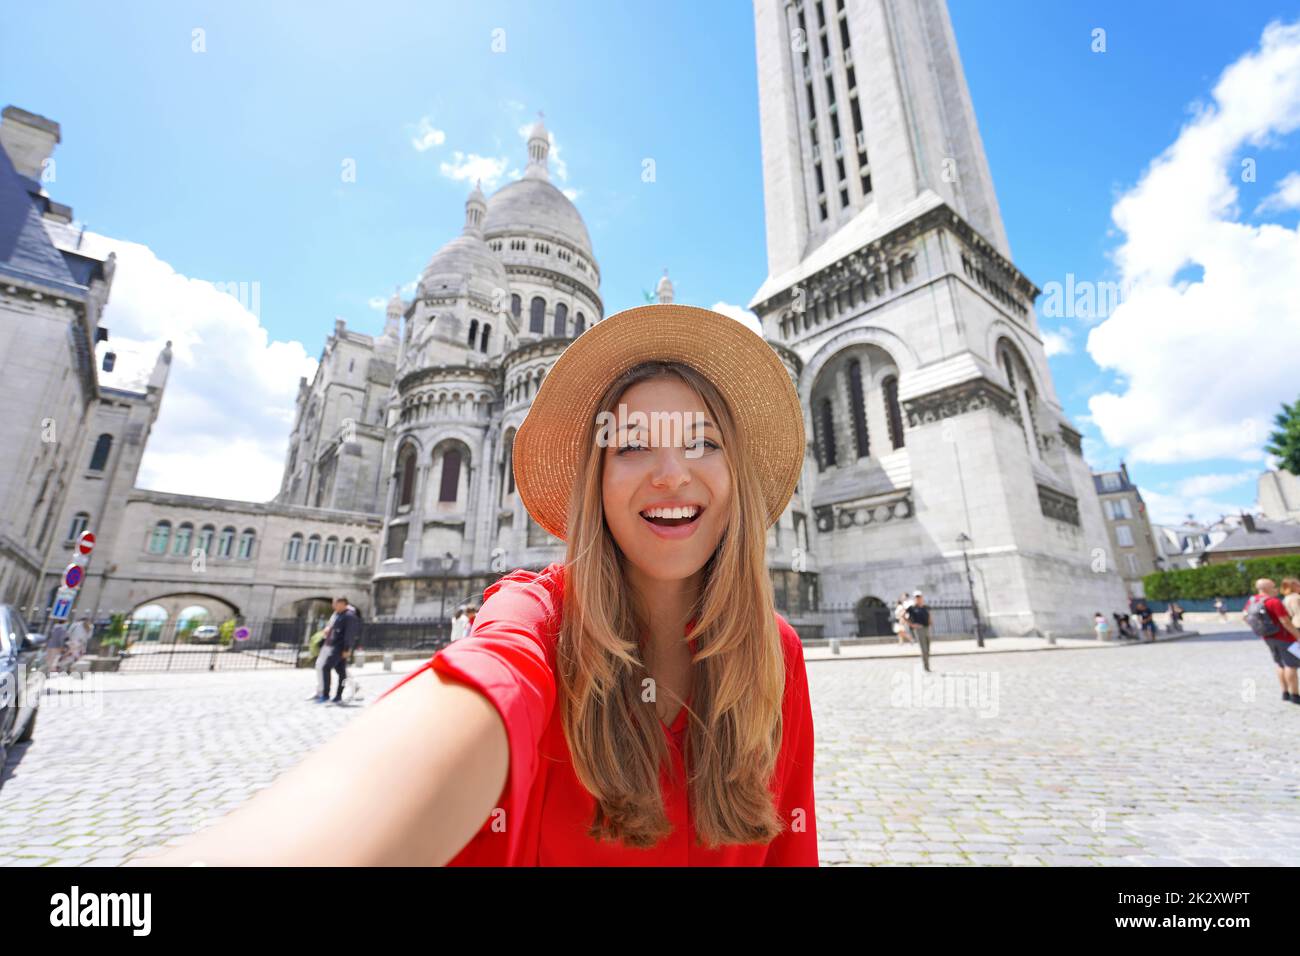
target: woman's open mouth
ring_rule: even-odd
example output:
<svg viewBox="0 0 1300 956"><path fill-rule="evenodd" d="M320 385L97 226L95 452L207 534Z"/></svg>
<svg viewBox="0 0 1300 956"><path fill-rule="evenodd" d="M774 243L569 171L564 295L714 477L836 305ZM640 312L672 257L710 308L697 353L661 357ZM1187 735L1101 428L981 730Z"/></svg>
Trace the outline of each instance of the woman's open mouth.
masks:
<svg viewBox="0 0 1300 956"><path fill-rule="evenodd" d="M671 539L680 539L688 537L696 530L700 516L704 510L703 506L694 505L675 508L654 508L641 512L640 516L650 530L661 537Z"/></svg>

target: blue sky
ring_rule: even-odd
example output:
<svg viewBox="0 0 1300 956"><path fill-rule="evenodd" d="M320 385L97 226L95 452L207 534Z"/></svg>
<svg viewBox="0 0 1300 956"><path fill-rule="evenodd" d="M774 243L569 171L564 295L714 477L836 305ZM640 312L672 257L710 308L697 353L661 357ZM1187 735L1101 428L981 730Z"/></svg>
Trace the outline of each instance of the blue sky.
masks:
<svg viewBox="0 0 1300 956"><path fill-rule="evenodd" d="M668 266L681 302L745 304L767 275L752 16L749 0L625 4L565 2L394 3L30 4L8 10L0 42L0 99L58 120L64 133L49 191L94 232L142 245L183 278L258 284L257 318L269 339L256 358L204 362L218 324L183 338L194 346L175 374L215 378L189 400L169 394L157 432L174 434L145 462L146 485L214 493L192 481L203 397L219 406L205 415L214 431L221 426L225 382L237 383L242 365L287 381L255 399L273 421L248 450L248 496L274 494L262 472L278 469L288 428L282 407L339 315L364 332L383 327L372 301L415 278L432 252L459 232L469 182L447 174L475 156L509 158L501 183L524 162L521 128L543 110L556 143L551 176L574 194L593 238L607 314L637 303ZM1273 2L1152 4L950 0L950 11L1016 264L1041 287L1073 275L1091 283L1120 277L1113 256L1127 237L1112 219L1113 208L1207 102L1224 68L1259 49L1268 22L1300 22L1300 2ZM1159 518L1194 509L1201 518L1252 505L1262 460L1227 432L1244 428L1258 447L1279 400L1296 398L1300 382L1228 395L1217 433L1173 421L1166 437L1121 423L1171 417L1137 393L1157 394L1185 368L1206 392L1248 373L1216 345L1208 361L1186 337L1175 341L1136 313L1097 346L1111 361L1102 369L1087 345L1098 319L1043 317L1059 399L1085 433L1093 466L1112 467L1124 456ZM1245 148L1258 165L1256 182L1238 182L1234 221L1296 231L1296 209L1278 200L1263 214L1256 210L1300 164L1290 100L1278 93L1276 130ZM147 321L114 291L108 319L148 342L186 321L185 297L177 293ZM1293 298L1272 320L1281 335L1300 326ZM1131 393L1095 418L1089 399L1106 390L1122 397ZM413 141L432 127L443 139L421 151ZM1139 366L1116 358L1116 341L1128 342ZM238 333L258 349L260 330L247 322ZM655 159L656 182L641 181L642 160ZM1092 51L1097 28L1105 29L1106 52ZM340 175L346 161L355 162L355 183Z"/></svg>

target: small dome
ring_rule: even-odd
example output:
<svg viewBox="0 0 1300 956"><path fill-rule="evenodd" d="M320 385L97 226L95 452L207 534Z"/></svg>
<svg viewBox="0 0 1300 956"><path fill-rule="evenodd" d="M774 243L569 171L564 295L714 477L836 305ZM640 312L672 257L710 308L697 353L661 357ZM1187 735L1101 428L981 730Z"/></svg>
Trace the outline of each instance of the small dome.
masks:
<svg viewBox="0 0 1300 956"><path fill-rule="evenodd" d="M500 260L480 237L464 234L447 243L435 253L421 275L420 286L422 291L432 291L442 287L457 289L469 280L478 280L491 288L509 289L509 283L506 271Z"/></svg>
<svg viewBox="0 0 1300 956"><path fill-rule="evenodd" d="M656 295L660 303L672 303L674 300L674 288L668 276L668 271L665 267L664 274L659 280L656 286Z"/></svg>

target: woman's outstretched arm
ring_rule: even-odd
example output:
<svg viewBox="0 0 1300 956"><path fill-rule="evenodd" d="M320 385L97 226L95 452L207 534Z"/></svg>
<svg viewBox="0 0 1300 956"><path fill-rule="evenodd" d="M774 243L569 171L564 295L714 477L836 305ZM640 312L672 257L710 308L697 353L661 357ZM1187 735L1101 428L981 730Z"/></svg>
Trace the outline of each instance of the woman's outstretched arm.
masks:
<svg viewBox="0 0 1300 956"><path fill-rule="evenodd" d="M506 730L500 715L485 695L430 668L370 706L340 732L240 808L177 847L127 865L184 866L199 862L209 865L366 866L370 865L444 865L472 839L492 812L506 782L509 755Z"/></svg>

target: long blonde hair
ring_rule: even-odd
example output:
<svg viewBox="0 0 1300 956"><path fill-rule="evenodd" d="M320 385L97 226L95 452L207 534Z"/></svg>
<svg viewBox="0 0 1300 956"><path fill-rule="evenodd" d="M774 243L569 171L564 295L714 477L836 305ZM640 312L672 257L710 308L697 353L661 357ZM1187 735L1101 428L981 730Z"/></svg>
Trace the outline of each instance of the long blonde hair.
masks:
<svg viewBox="0 0 1300 956"><path fill-rule="evenodd" d="M690 365L653 361L634 367L609 386L596 410L613 413L624 392L637 382L674 376L698 394L721 431L732 488L726 529L716 550L704 565L692 637L697 643L691 667L693 689L685 751L691 814L700 845L767 843L784 829L767 786L780 751L785 667L766 558L767 511L759 482L729 405L711 382ZM653 846L671 831L660 791L659 768L668 758L668 745L655 708L641 697L646 672L639 643L647 622L625 575L625 558L605 524L602 489L604 449L596 444L595 419L588 425L587 458L580 468L568 509L564 604L557 648L558 682L563 727L577 776L597 802L588 835L641 848Z"/></svg>

